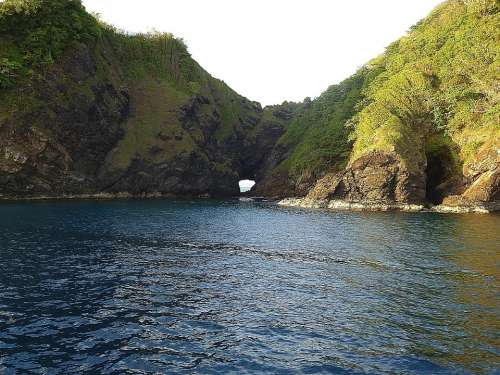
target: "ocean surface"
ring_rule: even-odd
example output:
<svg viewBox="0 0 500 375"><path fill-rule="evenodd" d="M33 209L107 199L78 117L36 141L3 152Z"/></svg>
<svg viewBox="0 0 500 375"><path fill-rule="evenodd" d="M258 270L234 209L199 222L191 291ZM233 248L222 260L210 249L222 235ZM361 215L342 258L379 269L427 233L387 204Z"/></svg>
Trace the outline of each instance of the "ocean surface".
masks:
<svg viewBox="0 0 500 375"><path fill-rule="evenodd" d="M341 213L283 208L270 203L200 200L141 200L133 201L26 202L0 204L0 374L231 374L500 374L500 215L448 215L433 213Z"/></svg>

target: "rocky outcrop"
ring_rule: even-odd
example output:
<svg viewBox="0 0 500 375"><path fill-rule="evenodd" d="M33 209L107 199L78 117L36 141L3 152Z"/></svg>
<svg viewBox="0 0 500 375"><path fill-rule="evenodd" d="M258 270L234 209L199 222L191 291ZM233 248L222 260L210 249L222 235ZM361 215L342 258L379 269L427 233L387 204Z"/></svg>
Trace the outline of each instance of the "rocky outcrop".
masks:
<svg viewBox="0 0 500 375"><path fill-rule="evenodd" d="M264 111L259 104L242 97L201 69L191 79L201 80L197 90L193 93L151 73L139 82L129 79L116 55L118 47L105 39L92 46L76 42L60 60L25 86L18 87L11 94L30 104L12 108L10 113L0 117L0 197L9 198L49 197L130 194L134 196L165 195L216 196L231 196L239 194L238 181L244 178L259 178L279 137L283 134L289 115L275 108Z"/></svg>
<svg viewBox="0 0 500 375"><path fill-rule="evenodd" d="M320 200L308 198L287 198L278 202L278 205L282 206L303 208L326 209L337 211L397 211L395 210L410 212L418 212L426 210L423 205L411 204L384 203L366 202L351 202L333 199L331 200L326 199Z"/></svg>
<svg viewBox="0 0 500 375"><path fill-rule="evenodd" d="M482 173L476 173L476 179L459 195L448 194L439 205L434 205L426 199L426 191L427 177L425 173L425 165L421 166L420 171L411 174L397 155L377 152L371 152L350 164L345 170L337 173L329 173L319 180L311 191L303 198L290 198L281 200L279 205L306 208L322 208L336 210L369 211L387 211L392 210L413 211L422 211L427 209L435 212L452 213L486 213L496 211L500 209L499 193L500 189L500 175L497 163L483 159L481 166L487 170Z"/></svg>
<svg viewBox="0 0 500 375"><path fill-rule="evenodd" d="M129 102L127 93L119 90L109 82L94 80L96 69L86 45L75 45L71 53L65 56L60 64L52 66L43 78L34 80L31 86L25 88L20 99L27 99L41 103L27 112L20 108L4 119L0 124L0 195L26 195L55 194L94 191L98 189L99 184L96 178L97 171L108 153L123 135L123 131L120 126L128 114ZM85 96L75 90L75 82L86 88Z"/></svg>
<svg viewBox="0 0 500 375"><path fill-rule="evenodd" d="M444 198L442 204L436 207L436 209L445 212L490 212L500 210L500 170L497 166L495 169L480 174L461 195L449 195Z"/></svg>
<svg viewBox="0 0 500 375"><path fill-rule="evenodd" d="M472 161L464 166L464 177L468 183L465 190L461 196L464 199L470 202L488 202L500 200L500 139L491 139L473 159Z"/></svg>
<svg viewBox="0 0 500 375"><path fill-rule="evenodd" d="M80 2L53 2L30 0L9 8L0 14L0 36L6 40L0 53L0 198L81 197L231 196L239 193L238 180L249 178L257 181L253 194L272 198L301 197L285 203L298 206L358 210L420 210L424 207L442 212L492 211L500 207L500 146L495 85L488 62L494 52L493 22L498 16L497 8L488 0L489 10L478 12L462 2L449 1L437 10L441 17L432 17L413 28L411 36L391 45L388 51L339 84L330 86L319 98L266 107L242 97L221 81L213 78L191 58L183 42L167 34L125 35L101 24L85 11ZM458 56L443 57L440 45L428 40L430 33L445 41L450 35L460 35L467 43L452 39L447 49L456 51ZM471 57L484 52L464 53L462 45L475 45L482 40L491 52L479 58ZM34 44L32 35L48 35L52 24L60 28L61 39L48 38ZM455 66L478 64L478 69L448 69L449 57Z"/></svg>
<svg viewBox="0 0 500 375"><path fill-rule="evenodd" d="M342 200L348 202L361 202L377 204L410 204L415 203L420 204L425 201L425 175L420 170L420 173L411 172L406 168L398 155L394 153L385 153L374 151L354 161L343 171L327 175L318 181L314 188L310 191L307 197L314 200L329 199Z"/></svg>
<svg viewBox="0 0 500 375"><path fill-rule="evenodd" d="M291 207L311 209L326 209L334 211L356 211L363 212L384 211L425 212L450 213L454 213L458 214L465 213L477 213L486 214L500 210L500 205L498 202L480 203L461 202L461 204L455 204L449 205L445 204L429 207L425 207L424 205L412 204L382 203L364 202L351 202L340 200L317 200L309 198L286 198L279 201L278 205L286 207Z"/></svg>

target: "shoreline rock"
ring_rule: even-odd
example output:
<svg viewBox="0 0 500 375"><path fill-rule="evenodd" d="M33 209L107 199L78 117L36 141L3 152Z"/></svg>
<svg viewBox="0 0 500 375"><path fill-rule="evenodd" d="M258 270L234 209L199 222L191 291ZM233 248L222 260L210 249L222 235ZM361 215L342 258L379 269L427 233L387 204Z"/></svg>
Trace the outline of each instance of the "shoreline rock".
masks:
<svg viewBox="0 0 500 375"><path fill-rule="evenodd" d="M424 205L408 204L396 204L398 203L391 204L371 202L373 203L352 202L341 200L316 200L308 198L287 198L278 202L278 205L283 206L307 208L314 208L327 209L339 211L395 211L397 210L409 212L417 212L425 210Z"/></svg>
<svg viewBox="0 0 500 375"><path fill-rule="evenodd" d="M60 201L67 200L114 200L137 199L149 199L170 198L179 197L174 195L157 192L152 193L134 194L126 192L120 192L118 193L110 193L76 194L50 195L28 196L12 196L0 195L0 202L31 201L43 201L56 200ZM204 198L206 197L199 195L198 198Z"/></svg>
<svg viewBox="0 0 500 375"><path fill-rule="evenodd" d="M500 211L500 202L492 202L488 203L469 205L450 205L444 204L433 206L430 210L434 212L443 213L474 213L487 214Z"/></svg>
<svg viewBox="0 0 500 375"><path fill-rule="evenodd" d="M482 203L454 205L444 204L428 207L417 204L386 203L380 202L357 202L341 200L315 199L304 197L306 198L287 198L277 201L277 205L285 207L293 207L309 209L325 209L335 211L366 212L387 212L391 211L414 212L430 212L448 214L461 214L466 213L487 214L500 211L500 202L486 202ZM39 201L51 201L94 200L98 201L111 200L179 198L204 199L213 197L205 195L195 195L191 196L160 193L160 192L133 194L126 192L113 193L76 194L28 196L12 196L0 195L0 202Z"/></svg>
<svg viewBox="0 0 500 375"><path fill-rule="evenodd" d="M385 212L392 211L415 212L459 213L478 213L485 214L500 211L500 202L471 205L459 205L455 206L447 205L439 205L428 208L423 205L415 204L386 203L372 202L354 202L339 200L331 200L325 199L321 200L317 200L309 198L286 198L276 203L280 206L319 209L326 209L334 211L372 212Z"/></svg>

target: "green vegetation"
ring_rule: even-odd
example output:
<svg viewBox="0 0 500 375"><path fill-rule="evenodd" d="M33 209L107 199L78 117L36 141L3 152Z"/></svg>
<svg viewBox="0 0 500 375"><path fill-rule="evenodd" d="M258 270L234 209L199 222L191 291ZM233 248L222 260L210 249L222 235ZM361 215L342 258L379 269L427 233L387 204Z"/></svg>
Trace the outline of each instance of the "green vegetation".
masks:
<svg viewBox="0 0 500 375"><path fill-rule="evenodd" d="M52 63L60 56L69 45L75 42L88 42L96 39L99 35L100 29L95 18L88 14L78 0L6 0L0 4L0 32L2 39L0 53L0 87L4 88L14 85L16 77L31 74L35 70Z"/></svg>
<svg viewBox="0 0 500 375"><path fill-rule="evenodd" d="M484 143L486 134L499 138L500 132L499 116L500 112L499 78L500 64L500 37L498 3L494 0L450 0L440 6L428 17L412 28L409 34L391 45L385 54L375 62L383 71L365 92L370 104L363 108L357 117L356 140L352 157L354 159L372 150L394 150L401 155L410 168L422 150L418 139L440 132L457 144L462 151L462 161L467 163Z"/></svg>
<svg viewBox="0 0 500 375"><path fill-rule="evenodd" d="M352 162L372 151L392 152L398 155L409 172L418 172L430 158L442 158L450 178L459 175L485 150L500 149L500 20L498 0L448 0L410 30L408 34L388 47L385 53L371 61L346 80L330 87L318 98L300 103L286 103L264 109L236 93L223 82L213 78L192 59L183 41L168 33L128 34L105 24L86 12L79 0L5 0L0 5L0 128L11 119L29 118L30 126L49 127L56 133L67 134L64 114L72 116L71 110L95 111L97 101L108 112L104 117L118 121L123 135L106 158L103 169L115 172L127 169L135 159L169 167L179 155L185 160L194 155L213 171L231 174L241 166L240 146L256 145L259 136L271 134L272 144L265 144L266 151L274 146L271 171L259 171L285 188L310 185L326 173L340 171ZM127 119L119 120L125 103ZM275 146L274 139L281 134L280 128L286 129ZM79 113L84 120L88 113Z"/></svg>
<svg viewBox="0 0 500 375"><path fill-rule="evenodd" d="M140 80L152 77L168 81L178 89L187 93L197 93L200 89L199 83L204 73L202 69L191 57L184 42L168 33L153 33L128 35L106 25L102 25L103 38L112 46L118 61L128 79L133 80Z"/></svg>
<svg viewBox="0 0 500 375"><path fill-rule="evenodd" d="M34 74L42 72L44 67L49 66L56 62L67 49L78 43L84 43L91 46L104 41L108 46L112 46L115 56L129 79L140 79L154 75L168 80L179 88L187 92L199 90L198 82L202 69L191 58L183 41L167 33L154 33L129 35L103 23L87 12L79 0L6 0L0 4L0 33L2 37L0 43L0 89L14 86L17 78L30 77Z"/></svg>
<svg viewBox="0 0 500 375"><path fill-rule="evenodd" d="M355 114L356 106L363 98L362 92L377 73L374 69L363 68L350 78L337 85L332 86L318 98L310 103L306 103L294 118L278 143L293 150L289 157L280 165L280 169L288 170L291 177L297 179L305 176L316 177L328 170L337 170L344 167L350 152L350 144L349 137L351 130L345 123Z"/></svg>
<svg viewBox="0 0 500 375"><path fill-rule="evenodd" d="M2 58L0 61L0 88L7 88L13 86L15 82L16 77L21 69L21 64L15 61L12 61L6 58Z"/></svg>
<svg viewBox="0 0 500 375"><path fill-rule="evenodd" d="M497 0L448 0L434 10L428 17L412 27L408 34L388 47L386 53L371 61L354 75L340 84L331 87L296 116L279 142L289 150L285 159L275 170L280 173L286 171L293 184L304 178L314 180L324 173L337 170L373 150L398 153L410 171L421 166L431 146L439 140L451 152L454 165L448 167L459 172L460 166L471 161L481 147L500 147L500 27L499 6Z"/></svg>
<svg viewBox="0 0 500 375"><path fill-rule="evenodd" d="M191 152L195 146L190 135L184 132L174 111L187 99L174 90L165 83L150 80L142 82L142 86L137 85L132 94L135 99L133 103L132 115L124 126L125 136L120 142L115 153L108 159L108 169L126 169L134 158L139 157L157 162L168 160L183 152ZM162 149L161 153L151 155L150 150L156 149ZM162 134L168 135L169 141L161 140ZM181 141L175 140L176 135Z"/></svg>

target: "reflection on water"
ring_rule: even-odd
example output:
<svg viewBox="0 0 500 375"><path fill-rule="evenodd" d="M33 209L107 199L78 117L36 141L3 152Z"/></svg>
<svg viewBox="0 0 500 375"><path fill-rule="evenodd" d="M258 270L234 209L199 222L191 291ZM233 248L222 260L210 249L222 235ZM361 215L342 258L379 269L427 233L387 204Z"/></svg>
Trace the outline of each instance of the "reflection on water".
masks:
<svg viewBox="0 0 500 375"><path fill-rule="evenodd" d="M499 261L498 252L500 216L385 213L338 213L284 209L269 204L228 201L130 201L116 202L17 203L0 205L0 373L224 373L345 373L432 374L493 373L499 366Z"/></svg>
<svg viewBox="0 0 500 375"><path fill-rule="evenodd" d="M468 348L466 352L455 355L454 360L467 366L471 356L477 359L477 362L496 363L498 368L500 364L499 354L500 342L499 336L500 330L500 322L499 318L500 304L499 294L500 290L500 249L498 216L486 216L478 218L474 215L466 215L456 218L457 229L464 246L454 250L450 249L448 258L460 268L467 271L457 284L456 298L457 302L464 312L462 327L464 334L463 345L466 346L470 336L483 347L490 348L492 350L477 350L473 347ZM481 366L475 363L469 363L474 370L480 370Z"/></svg>

